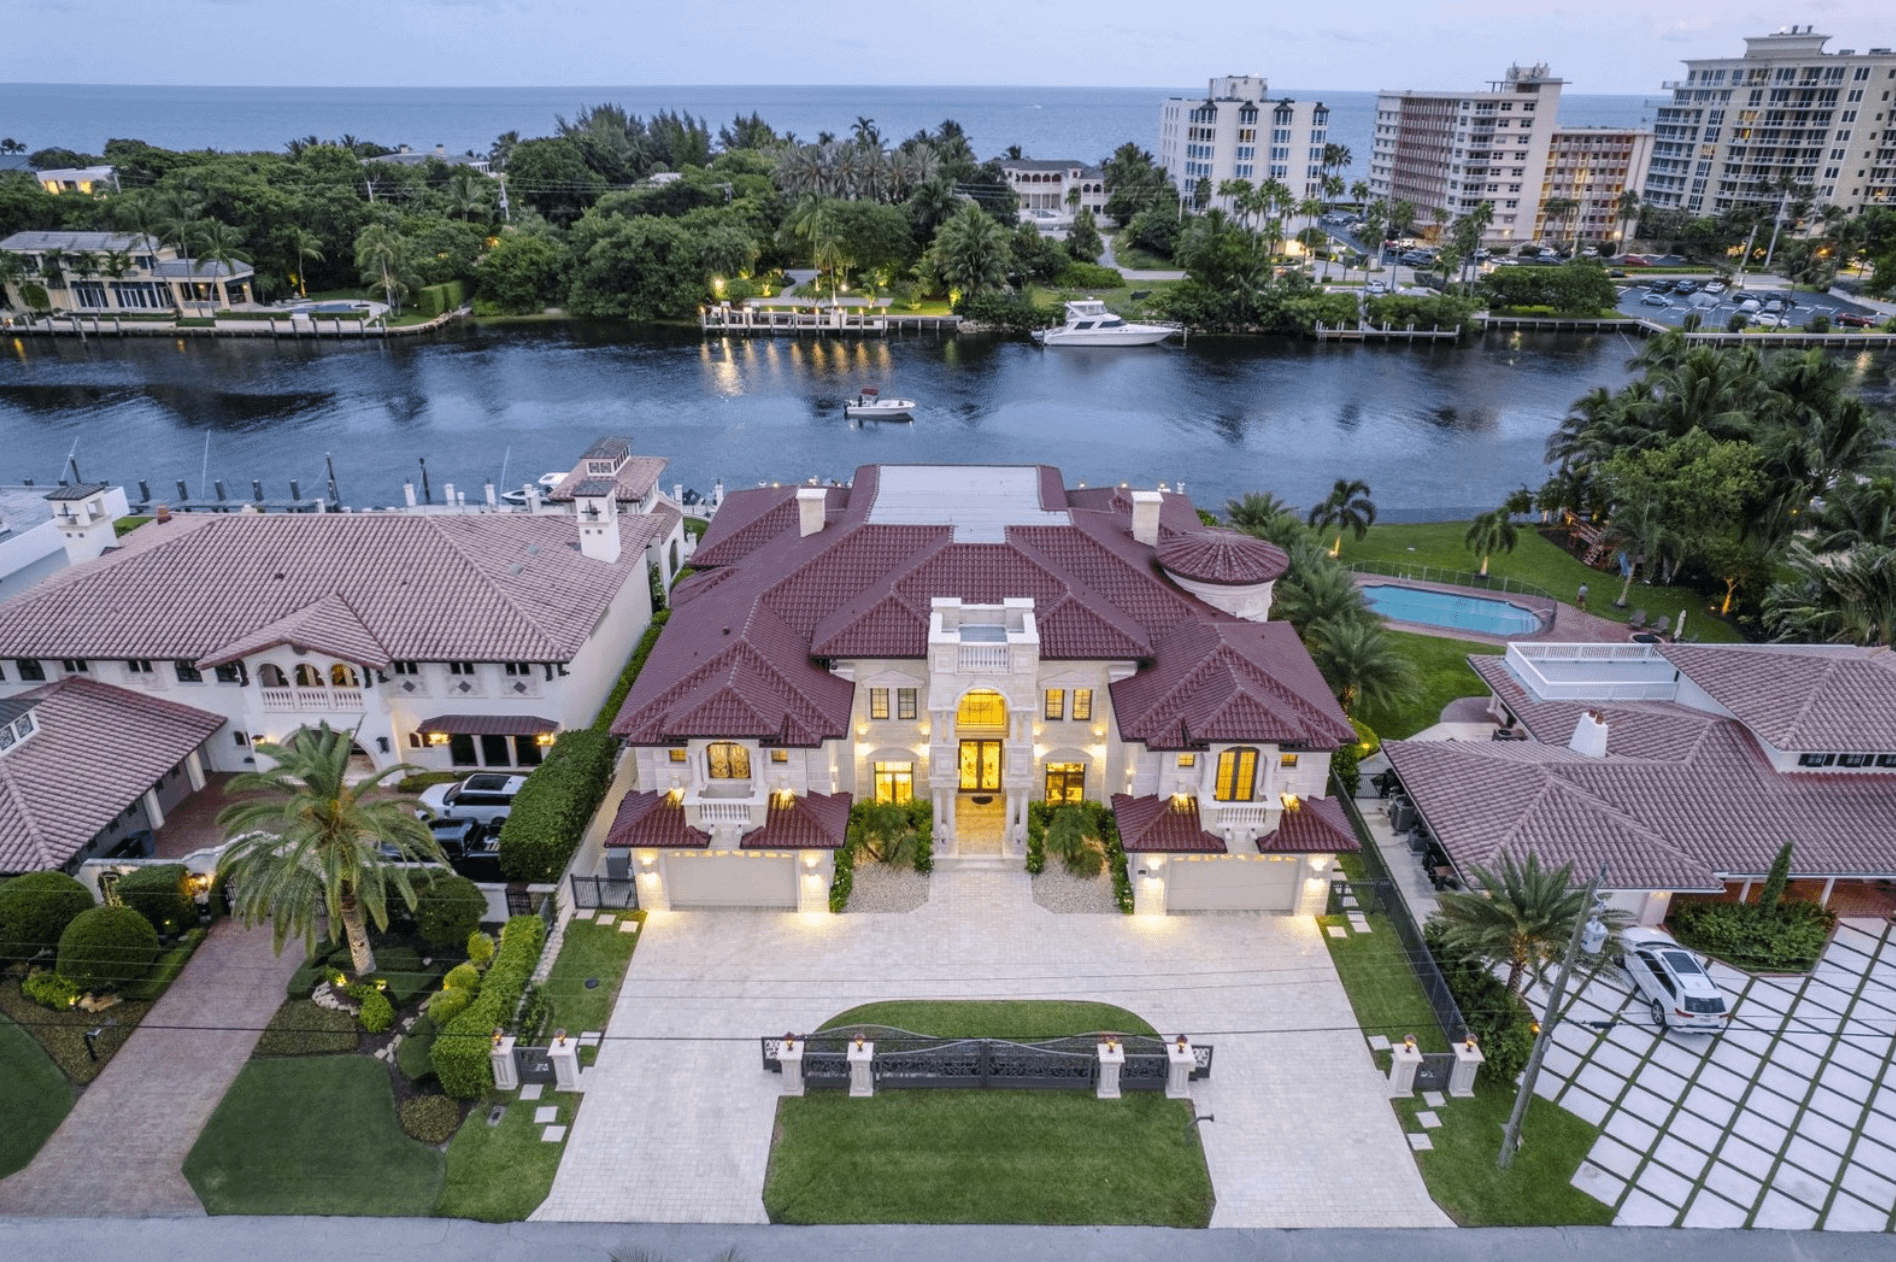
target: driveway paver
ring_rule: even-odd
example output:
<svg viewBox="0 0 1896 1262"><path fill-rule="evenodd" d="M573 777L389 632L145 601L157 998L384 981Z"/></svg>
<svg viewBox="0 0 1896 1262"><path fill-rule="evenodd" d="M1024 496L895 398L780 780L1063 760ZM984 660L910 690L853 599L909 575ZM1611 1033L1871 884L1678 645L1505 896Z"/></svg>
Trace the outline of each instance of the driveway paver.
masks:
<svg viewBox="0 0 1896 1262"><path fill-rule="evenodd" d="M1738 997L1732 1029L1717 1038L1660 1033L1617 969L1601 970L1580 995L1588 1009L1612 1012L1617 1023L1606 1033L1568 1022L1555 1035L1564 1055L1546 1058L1537 1091L1603 1129L1574 1184L1615 1207L1617 1225L1889 1231L1896 1225L1896 1152L1881 1145L1896 1142L1896 1093L1891 1090L1896 1018L1874 1002L1896 986L1896 927L1868 919L1845 920L1811 976L1754 978L1714 965L1719 984Z"/></svg>
<svg viewBox="0 0 1896 1262"><path fill-rule="evenodd" d="M1230 913L1160 918L1054 914L1035 904L1024 873L937 872L928 904L913 913L813 916L734 911L651 914L620 996L555 1183L535 1220L763 1222L762 1193L780 1082L761 1067L759 1036L806 1030L859 1003L898 998L1088 999L1120 1004L1167 1033L1182 1030L1216 1045L1215 1075L1192 1088L1196 1111L1216 1118L1200 1127L1217 1201L1212 1226L1448 1226L1449 1220L1430 1200L1315 923L1309 918Z"/></svg>
<svg viewBox="0 0 1896 1262"><path fill-rule="evenodd" d="M254 1047L261 1030L285 999L285 987L303 957L293 946L275 956L269 927L247 930L226 919L219 922L178 977L27 1167L0 1182L0 1214L43 1216L104 1216L203 1215L203 1209L180 1168L202 1129Z"/></svg>

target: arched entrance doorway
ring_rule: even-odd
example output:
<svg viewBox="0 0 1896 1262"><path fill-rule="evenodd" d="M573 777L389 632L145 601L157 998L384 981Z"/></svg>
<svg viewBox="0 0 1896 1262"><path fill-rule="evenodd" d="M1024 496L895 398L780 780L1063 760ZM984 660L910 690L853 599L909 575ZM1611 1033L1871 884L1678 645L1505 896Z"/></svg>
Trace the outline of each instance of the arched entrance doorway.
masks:
<svg viewBox="0 0 1896 1262"><path fill-rule="evenodd" d="M958 793L954 827L958 852L965 855L1000 854L1007 812L1003 782L1004 750L1009 724L1006 700L998 691L977 688L962 696L956 711L956 734L958 745Z"/></svg>

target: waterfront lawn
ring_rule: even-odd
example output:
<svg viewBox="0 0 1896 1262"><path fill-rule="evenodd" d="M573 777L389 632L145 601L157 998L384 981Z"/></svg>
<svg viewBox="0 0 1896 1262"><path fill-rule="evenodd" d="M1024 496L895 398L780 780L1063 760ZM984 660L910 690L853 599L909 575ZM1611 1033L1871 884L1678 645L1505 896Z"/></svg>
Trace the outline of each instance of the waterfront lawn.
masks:
<svg viewBox="0 0 1896 1262"><path fill-rule="evenodd" d="M579 1093L550 1092L535 1102L521 1101L515 1092L495 1092L469 1113L447 1148L445 1181L434 1214L492 1222L522 1221L542 1203L551 1189L566 1144L550 1143L542 1140L543 1125L532 1121L537 1107L557 1106L560 1122L570 1128L582 1097ZM488 1126L486 1116L495 1104L507 1106L501 1122Z"/></svg>
<svg viewBox="0 0 1896 1262"><path fill-rule="evenodd" d="M1112 252L1121 269L1144 271L1176 271L1183 270L1175 260L1156 255L1125 241L1115 235L1112 239Z"/></svg>
<svg viewBox="0 0 1896 1262"><path fill-rule="evenodd" d="M75 1095L57 1066L35 1040L13 1020L0 1015L0 1115L7 1123L0 1131L0 1178L25 1167L70 1111Z"/></svg>
<svg viewBox="0 0 1896 1262"><path fill-rule="evenodd" d="M1511 578L1543 588L1559 600L1572 605L1581 582L1590 585L1589 613L1624 622L1633 608L1645 608L1650 619L1662 616L1673 623L1681 610L1687 611L1686 636L1706 642L1740 642L1743 638L1736 629L1707 612L1708 598L1687 587L1649 585L1635 581L1626 610L1612 607L1622 582L1615 572L1591 569L1544 537L1532 523L1520 523L1518 545L1513 553L1495 553L1489 571L1495 578ZM1361 541L1345 536L1341 556L1344 563L1375 562L1391 565L1425 565L1470 572L1479 570L1479 560L1464 545L1468 522L1378 523Z"/></svg>
<svg viewBox="0 0 1896 1262"><path fill-rule="evenodd" d="M1487 689L1465 660L1469 654L1499 654L1504 650L1497 645L1392 630L1388 632L1391 641L1411 664L1417 677L1417 691L1403 704L1385 707L1363 704L1355 716L1384 739L1403 739L1438 722L1443 708L1458 698L1486 694Z"/></svg>
<svg viewBox="0 0 1896 1262"><path fill-rule="evenodd" d="M644 915L627 911L606 925L575 918L568 923L561 950L542 990L552 999L552 1025L574 1034L605 1029L640 933L620 931L620 921Z"/></svg>
<svg viewBox="0 0 1896 1262"><path fill-rule="evenodd" d="M183 1173L210 1214L426 1216L432 1212L443 1191L445 1161L441 1151L405 1136L397 1121L388 1067L365 1055L253 1059L244 1066L184 1162Z"/></svg>

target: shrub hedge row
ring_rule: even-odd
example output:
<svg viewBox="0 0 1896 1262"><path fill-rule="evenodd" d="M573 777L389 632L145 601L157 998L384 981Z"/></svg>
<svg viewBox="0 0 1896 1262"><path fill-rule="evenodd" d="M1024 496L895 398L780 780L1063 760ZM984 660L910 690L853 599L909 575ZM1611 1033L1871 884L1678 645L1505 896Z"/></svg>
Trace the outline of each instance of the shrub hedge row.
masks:
<svg viewBox="0 0 1896 1262"><path fill-rule="evenodd" d="M0 885L0 962L30 959L57 946L65 929L78 914L94 906L94 898L84 885L61 871L40 871L15 877Z"/></svg>
<svg viewBox="0 0 1896 1262"><path fill-rule="evenodd" d="M829 898L829 905L831 913L839 913L845 910L853 888L854 849L845 845L835 853L833 878Z"/></svg>
<svg viewBox="0 0 1896 1262"><path fill-rule="evenodd" d="M1476 1037L1485 1059L1480 1074L1496 1085L1512 1084L1526 1065L1534 1039L1534 1017L1522 998L1513 995L1482 959L1445 947L1440 925L1432 922L1424 930L1426 944L1437 963L1470 1031Z"/></svg>
<svg viewBox="0 0 1896 1262"><path fill-rule="evenodd" d="M81 913L69 923L59 941L57 972L82 988L92 990L128 982L145 974L158 952L158 935L148 920L135 909L125 906L98 906Z"/></svg>
<svg viewBox="0 0 1896 1262"><path fill-rule="evenodd" d="M495 1028L509 1026L539 959L545 940L545 924L537 915L514 916L502 930L500 946L476 999L442 1028L431 1051L431 1061L445 1093L460 1099L478 1098L491 1088L490 1035Z"/></svg>
<svg viewBox="0 0 1896 1262"><path fill-rule="evenodd" d="M586 829L610 785L616 754L616 739L591 729L571 729L560 734L542 765L530 775L515 800L500 834L499 845L502 872L509 881L550 881L557 880L582 840Z"/></svg>
<svg viewBox="0 0 1896 1262"><path fill-rule="evenodd" d="M115 887L120 903L139 911L161 934L172 935L198 923L198 909L188 892L188 873L183 864L161 864L137 869L121 877Z"/></svg>
<svg viewBox="0 0 1896 1262"><path fill-rule="evenodd" d="M1803 971L1812 968L1821 955L1836 920L1835 913L1809 902L1779 902L1774 908L1756 904L1675 902L1668 923L1679 941L1692 949L1713 955L1741 969L1771 971Z"/></svg>
<svg viewBox="0 0 1896 1262"><path fill-rule="evenodd" d="M416 293L413 313L429 318L457 309L466 302L465 285L461 280L457 279L439 284L422 287Z"/></svg>
<svg viewBox="0 0 1896 1262"><path fill-rule="evenodd" d="M592 731L608 735L611 725L670 617L670 609L661 609L654 613L651 623L638 642L627 664L592 723Z"/></svg>

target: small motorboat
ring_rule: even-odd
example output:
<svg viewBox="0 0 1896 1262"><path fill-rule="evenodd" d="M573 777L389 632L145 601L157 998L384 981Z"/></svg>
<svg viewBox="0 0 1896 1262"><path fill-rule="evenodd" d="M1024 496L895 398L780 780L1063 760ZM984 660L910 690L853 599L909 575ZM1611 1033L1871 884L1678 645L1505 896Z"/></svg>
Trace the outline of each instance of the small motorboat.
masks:
<svg viewBox="0 0 1896 1262"><path fill-rule="evenodd" d="M845 401L844 410L846 418L864 420L913 420L912 413L916 405L913 400L881 397L877 388L865 386L854 399Z"/></svg>
<svg viewBox="0 0 1896 1262"><path fill-rule="evenodd" d="M533 484L540 499L544 501L552 490L569 475L566 471L543 473ZM498 496L503 502L518 506L525 505L528 501L527 489L525 487L503 492Z"/></svg>
<svg viewBox="0 0 1896 1262"><path fill-rule="evenodd" d="M1136 346L1156 344L1180 331L1176 325L1132 323L1111 312L1103 301L1088 299L1065 302L1066 316L1064 324L1059 328L1036 330L1032 333L1034 340L1043 346L1082 345L1113 347Z"/></svg>

